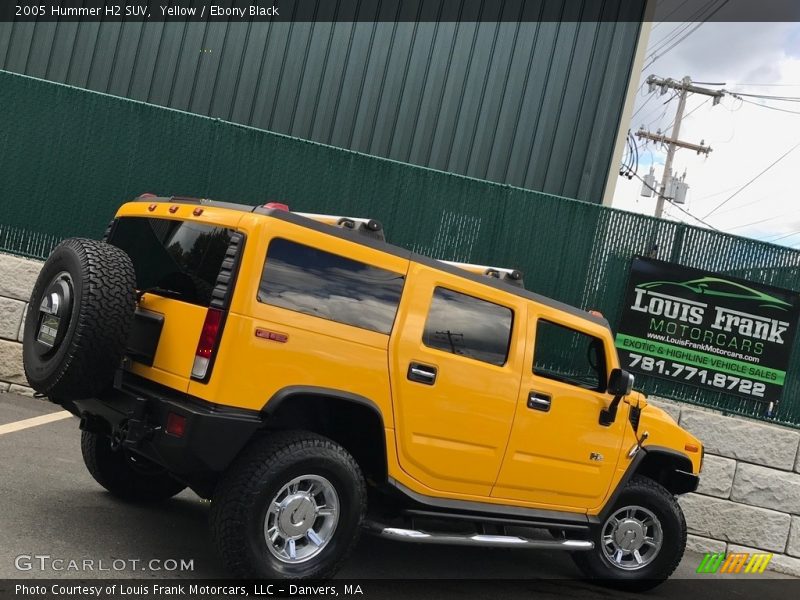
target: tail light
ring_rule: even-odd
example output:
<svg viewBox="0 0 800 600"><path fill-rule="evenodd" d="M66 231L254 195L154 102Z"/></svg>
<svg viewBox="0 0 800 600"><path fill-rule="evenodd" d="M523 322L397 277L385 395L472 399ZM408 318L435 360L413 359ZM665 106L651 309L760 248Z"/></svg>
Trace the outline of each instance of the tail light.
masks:
<svg viewBox="0 0 800 600"><path fill-rule="evenodd" d="M192 371L192 378L203 380L209 375L209 368L217 347L219 338L221 331L224 311L214 308L209 308L206 315L197 345Z"/></svg>

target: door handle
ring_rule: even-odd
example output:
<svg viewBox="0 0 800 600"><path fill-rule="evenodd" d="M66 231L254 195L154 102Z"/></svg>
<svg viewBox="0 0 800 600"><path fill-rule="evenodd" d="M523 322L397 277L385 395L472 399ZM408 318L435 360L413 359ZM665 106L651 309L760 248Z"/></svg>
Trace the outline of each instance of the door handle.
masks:
<svg viewBox="0 0 800 600"><path fill-rule="evenodd" d="M531 391L528 396L527 405L528 408L545 412L549 412L551 405L551 396L547 394Z"/></svg>
<svg viewBox="0 0 800 600"><path fill-rule="evenodd" d="M420 364L421 363L411 362L408 367L407 378L412 381L428 385L433 385L436 379L437 371L436 367Z"/></svg>

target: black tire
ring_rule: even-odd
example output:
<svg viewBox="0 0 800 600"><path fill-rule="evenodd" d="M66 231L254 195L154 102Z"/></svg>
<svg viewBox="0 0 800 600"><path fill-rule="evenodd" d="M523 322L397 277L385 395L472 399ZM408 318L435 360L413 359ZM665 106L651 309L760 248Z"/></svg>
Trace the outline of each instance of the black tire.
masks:
<svg viewBox="0 0 800 600"><path fill-rule="evenodd" d="M210 519L212 537L226 569L236 577L253 578L325 579L334 575L349 556L357 541L366 509L366 486L361 470L351 455L338 444L324 437L308 432L289 431L285 432L270 432L256 439L242 454L218 484L212 500ZM277 558L268 547L265 524L269 507L287 483L305 476L322 477L330 483L338 498L338 519L327 543L315 554L303 562L289 563ZM313 529L318 521L311 519Z"/></svg>
<svg viewBox="0 0 800 600"><path fill-rule="evenodd" d="M662 486L649 478L634 476L621 492L608 516L608 520L620 509L631 506L642 507L653 513L661 525L662 539L660 548L649 563L634 570L626 570L616 565L606 556L601 539L605 521L591 534L595 545L594 550L570 553L576 564L587 577L607 586L630 591L643 591L653 588L665 581L675 570L683 557L687 536L686 523L683 513L674 496Z"/></svg>
<svg viewBox="0 0 800 600"><path fill-rule="evenodd" d="M124 500L134 502L154 502L169 499L187 488L184 484L172 478L166 470L143 458L130 454L122 448L114 449L108 436L83 430L81 440L81 448L84 462L89 472L98 483L114 495Z"/></svg>
<svg viewBox="0 0 800 600"><path fill-rule="evenodd" d="M110 385L115 370L121 362L135 310L135 274L130 258L121 250L105 242L71 237L57 246L46 261L36 281L25 321L23 340L23 358L25 374L31 386L39 393L64 401L96 396ZM55 317L55 328L51 338L44 340L44 318ZM58 305L52 304L53 293L59 298ZM48 315L43 309L43 303L54 314Z"/></svg>

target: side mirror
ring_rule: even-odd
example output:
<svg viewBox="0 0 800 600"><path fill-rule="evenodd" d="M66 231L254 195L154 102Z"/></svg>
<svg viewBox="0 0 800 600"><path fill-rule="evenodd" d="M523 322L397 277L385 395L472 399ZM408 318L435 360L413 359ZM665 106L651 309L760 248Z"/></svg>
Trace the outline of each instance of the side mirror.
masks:
<svg viewBox="0 0 800 600"><path fill-rule="evenodd" d="M608 381L607 392L614 396L609 406L601 411L600 416L599 423L604 426L609 426L615 421L617 410L619 403L623 397L628 395L632 392L634 381L634 376L626 371L617 368L612 370Z"/></svg>
<svg viewBox="0 0 800 600"><path fill-rule="evenodd" d="M608 393L616 396L626 396L632 392L634 381L634 376L628 372L618 368L617 369L613 369L610 375L607 389Z"/></svg>

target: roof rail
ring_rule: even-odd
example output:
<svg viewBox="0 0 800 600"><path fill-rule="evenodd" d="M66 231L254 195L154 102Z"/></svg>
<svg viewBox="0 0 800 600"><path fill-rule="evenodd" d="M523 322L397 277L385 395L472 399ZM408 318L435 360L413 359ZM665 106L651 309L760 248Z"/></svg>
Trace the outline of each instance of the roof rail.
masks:
<svg viewBox="0 0 800 600"><path fill-rule="evenodd" d="M293 211L294 214L333 226L352 230L363 234L380 241L386 241L385 234L382 224L378 221L373 219L341 216L295 212Z"/></svg>
<svg viewBox="0 0 800 600"><path fill-rule="evenodd" d="M524 288L523 274L521 270L481 265L448 261L439 261L446 264L463 269L472 273L496 278L518 287Z"/></svg>

